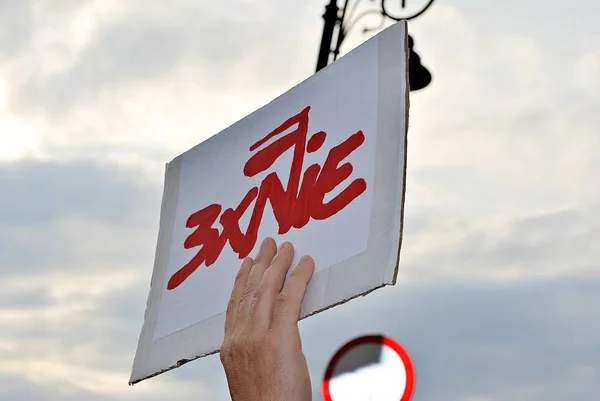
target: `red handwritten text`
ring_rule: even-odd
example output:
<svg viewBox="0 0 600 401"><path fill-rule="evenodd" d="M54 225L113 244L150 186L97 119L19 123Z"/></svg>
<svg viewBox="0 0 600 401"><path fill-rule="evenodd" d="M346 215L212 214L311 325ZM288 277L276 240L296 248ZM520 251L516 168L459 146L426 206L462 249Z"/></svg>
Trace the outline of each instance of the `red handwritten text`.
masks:
<svg viewBox="0 0 600 401"><path fill-rule="evenodd" d="M325 220L341 211L366 190L367 185L364 179L356 179L331 200L325 203L325 196L336 188L353 173L353 165L347 162L340 165L350 154L363 144L365 138L362 131L357 132L330 150L323 165L313 164L303 171L303 164L306 152L313 153L321 148L326 138L326 133L321 131L313 134L307 142L310 106L289 119L262 139L249 148L252 153L268 142L295 127L291 132L277 139L257 152L246 162L243 172L246 177L252 177L267 170L281 155L293 148L293 159L291 164L287 188L285 188L276 172L269 173L262 181L260 185L249 190L237 207L226 209L223 213L221 204L212 204L194 213L188 218L186 226L195 229L184 242L185 249L201 247L196 255L170 278L167 286L169 290L175 289L182 283L203 263L208 267L216 262L227 242L240 259L246 258L255 246L266 203L269 201L278 225L278 234L285 234L292 228L301 229L312 219ZM240 219L250 207L254 203L247 231L243 232L239 225ZM213 226L218 220L222 227L221 231Z"/></svg>

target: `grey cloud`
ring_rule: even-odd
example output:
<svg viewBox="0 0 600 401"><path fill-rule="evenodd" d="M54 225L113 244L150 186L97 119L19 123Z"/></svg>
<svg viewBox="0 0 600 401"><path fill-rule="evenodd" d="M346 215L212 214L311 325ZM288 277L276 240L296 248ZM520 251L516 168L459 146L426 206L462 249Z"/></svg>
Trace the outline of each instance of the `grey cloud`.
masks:
<svg viewBox="0 0 600 401"><path fill-rule="evenodd" d="M30 308L37 308L51 305L55 302L47 290L38 288L34 289L22 289L15 291L10 288L4 288L0 295L0 306L13 309L14 308L26 311Z"/></svg>
<svg viewBox="0 0 600 401"><path fill-rule="evenodd" d="M513 223L508 233L501 238L496 238L492 235L473 235L472 242L457 251L455 260L458 264L460 259L469 260L469 256L480 255L476 260L483 266L485 261L500 265L509 265L517 261L533 267L537 267L542 271L555 265L572 263L581 267L581 262L594 263L598 259L593 256L598 254L597 245L600 241L600 208L596 206L583 210L566 210L526 219L519 220Z"/></svg>
<svg viewBox="0 0 600 401"><path fill-rule="evenodd" d="M27 161L13 164L0 165L0 181L4 193L0 199L0 269L4 275L25 276L33 272L70 269L74 270L127 265L134 267L151 266L159 215L162 188L156 183L148 184L136 170L91 162L64 163Z"/></svg>
<svg viewBox="0 0 600 401"><path fill-rule="evenodd" d="M33 400L38 401L51 401L56 400L56 389L53 389L52 386L46 386L30 382L18 376L2 375L0 378L0 397L5 400L16 401L29 401ZM63 399L66 401L76 400L76 397ZM85 401L93 401L90 399L85 399Z"/></svg>
<svg viewBox="0 0 600 401"><path fill-rule="evenodd" d="M585 255L587 260L593 264L597 259L589 256L597 254L597 245L600 241L600 207L596 206L583 211L567 210L521 220L513 224L512 230L503 240L498 242L489 255L492 260L508 263L515 260L519 260L523 262L532 264L541 262L540 255L545 255L545 263L566 263L570 260L577 261L580 255Z"/></svg>
<svg viewBox="0 0 600 401"><path fill-rule="evenodd" d="M87 305L83 311L71 314L69 319L53 320L33 318L14 324L7 320L0 323L0 339L34 344L45 340L54 347L69 350L95 343L105 357L93 363L98 367L109 369L121 368L131 362L142 321L152 266L161 192L160 186L140 180L140 174L133 169L91 162L56 163L52 162L28 161L19 163L0 165L0 178L4 196L0 198L0 274L5 290L0 292L0 310L11 314L39 316L41 310L58 311L78 306L81 301ZM139 272L140 280L131 287L110 289L102 296L87 297L83 294L59 299L53 292L58 282L54 274L81 276L84 272L101 276L103 271L114 272L115 266L124 267L131 273ZM79 225L63 226L63 221L70 221L74 216L89 222L101 222L107 230L86 234ZM53 349L49 349L40 354L40 358Z"/></svg>
<svg viewBox="0 0 600 401"><path fill-rule="evenodd" d="M0 356L4 354L3 360L51 360L60 352L62 363L83 366L101 374L105 373L122 375L121 387L131 393L126 396L101 394L67 385L69 394L63 394L64 384L48 385L34 379L27 380L17 375L13 381L8 374L0 374L0 384L4 379L9 384L0 388L0 394L11 400L24 400L37 399L50 401L67 400L95 401L99 399L113 401L128 399L139 400L165 400L164 395L151 395L143 390L148 382L127 389L128 374L132 363L142 322L149 281L143 282L119 291L111 291L94 306L83 314L75 315L68 319L62 319L38 321L31 319L17 323L0 322L0 341L8 341L18 349L18 354L0 350ZM227 398L223 397L215 398L214 394L226 395L227 389L222 386L224 377L217 358L212 357L188 378L169 373L154 379L151 384L156 384L168 394L170 388L185 386L191 389L186 396L208 401ZM58 306L69 307L76 303L76 299L62 301ZM0 304L0 313L8 306Z"/></svg>
<svg viewBox="0 0 600 401"><path fill-rule="evenodd" d="M571 276L586 275L597 270L600 257L600 210L597 204L586 208L564 208L551 212L539 213L520 218L506 216L505 221L492 221L489 217L477 219L454 215L448 212L439 214L440 208L427 207L423 208L416 206L407 210L402 255L403 264L409 277L417 280L486 281L488 276L507 274L513 277L539 277L544 275Z"/></svg>
<svg viewBox="0 0 600 401"><path fill-rule="evenodd" d="M175 399L167 397L163 394L136 394L134 388L129 388L130 394L124 395L113 395L100 394L80 389L73 389L65 390L64 387L51 384L46 384L31 380L26 380L19 377L6 375L0 378L0 396L3 400L12 401L123 401L128 400L151 401L164 401L168 399ZM200 399L197 394L190 393L185 397L201 401L213 401L208 397L203 397L200 391Z"/></svg>
<svg viewBox="0 0 600 401"><path fill-rule="evenodd" d="M0 323L0 339L17 339L22 346L23 357L31 357L34 352L41 358L59 349L64 349L66 354L79 348L92 347L96 354L90 366L98 369L127 371L132 363L138 337L143 321L143 316L149 284L149 280L143 281L144 285L138 284L122 289L109 290L90 307L81 312L73 313L69 319L33 319L15 324L7 322ZM9 309L14 310L16 305L18 311L25 315L29 312L28 305L34 305L37 309L41 307L58 309L76 306L79 300L74 297L67 300L57 300L48 296L43 303L33 291L27 293L23 293L7 302L5 298L0 298L0 311ZM41 351L33 345L29 351L23 344L41 342L51 344L53 348ZM37 287L36 291L44 293L45 287ZM123 385L127 384L128 377L124 377Z"/></svg>
<svg viewBox="0 0 600 401"><path fill-rule="evenodd" d="M95 219L113 223L122 222L127 219L137 210L145 211L148 218L157 212L160 199L160 187L151 187L136 176L137 172L127 169L88 161L71 163L28 161L23 161L16 163L0 164L0 182L2 186L2 194L0 198L0 223L24 226L58 220L68 215L88 215Z"/></svg>

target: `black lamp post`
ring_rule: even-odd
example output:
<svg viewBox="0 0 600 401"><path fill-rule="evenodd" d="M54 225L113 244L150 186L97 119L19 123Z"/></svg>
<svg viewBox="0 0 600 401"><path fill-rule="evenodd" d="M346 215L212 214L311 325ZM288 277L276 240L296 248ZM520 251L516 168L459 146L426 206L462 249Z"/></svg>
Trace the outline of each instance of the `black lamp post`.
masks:
<svg viewBox="0 0 600 401"><path fill-rule="evenodd" d="M432 4L435 0L427 0L426 4L419 11L410 15L402 16L394 15L389 12L386 0L380 0L380 7L376 9L372 9L365 11L354 17L357 7L361 0L354 0L353 8L349 10L350 0L344 0L344 6L340 9L337 4L337 0L331 0L327 6L323 16L324 22L324 26L320 49L317 62L317 71L328 65L333 54L333 60L336 60L340 52L341 46L347 34L361 18L371 14L377 14L381 16L381 22L379 26L375 28L364 28L363 33L382 28L386 18L396 21L413 19L424 13ZM424 88L429 85L432 79L431 73L421 64L419 55L413 51L414 42L413 38L409 34L409 70L410 90L413 91ZM398 0L402 9L405 9L407 0ZM337 32L335 45L333 41L335 32ZM371 3L376 0L370 0Z"/></svg>

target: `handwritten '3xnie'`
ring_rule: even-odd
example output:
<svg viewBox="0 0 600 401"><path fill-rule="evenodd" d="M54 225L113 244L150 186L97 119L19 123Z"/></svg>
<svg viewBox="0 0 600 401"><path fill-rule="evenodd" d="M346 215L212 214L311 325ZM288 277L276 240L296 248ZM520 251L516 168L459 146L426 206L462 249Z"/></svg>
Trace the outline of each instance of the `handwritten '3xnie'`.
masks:
<svg viewBox="0 0 600 401"><path fill-rule="evenodd" d="M223 207L219 204L212 204L192 214L187 220L186 227L194 229L184 242L184 247L188 249L200 247L196 255L185 265L169 278L167 290L173 290L180 285L203 264L209 266L217 261L227 242L240 259L246 258L255 246L266 203L270 202L280 235L287 233L291 228L302 229L311 219L318 220L326 220L339 212L366 191L367 183L363 178L355 179L335 197L328 202L324 202L325 196L336 188L353 173L353 165L348 162L340 165L345 159L364 143L365 138L361 129L330 150L326 159L322 166L316 163L311 165L303 171L304 154L317 152L324 144L327 134L322 131L313 134L307 142L308 133L310 105L292 117L249 148L253 152L270 140L296 126L294 130L271 143L251 156L244 166L243 172L246 177L252 177L267 170L283 154L293 147L293 155L287 188L283 187L282 183L276 172L269 173L262 181L260 185L249 190L236 208L229 208L222 212ZM244 234L239 226L239 221L253 201L254 205L247 230ZM218 219L222 227L221 231L213 226Z"/></svg>

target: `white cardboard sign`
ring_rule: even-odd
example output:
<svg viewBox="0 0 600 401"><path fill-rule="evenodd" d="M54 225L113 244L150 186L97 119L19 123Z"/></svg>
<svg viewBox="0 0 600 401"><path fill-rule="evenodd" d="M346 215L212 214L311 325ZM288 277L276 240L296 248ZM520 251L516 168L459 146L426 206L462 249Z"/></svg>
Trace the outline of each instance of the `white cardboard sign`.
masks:
<svg viewBox="0 0 600 401"><path fill-rule="evenodd" d="M296 249L296 263L303 254L312 255L316 268L301 309L303 318L396 281L402 230L406 163L406 141L408 117L407 50L406 22L402 21L390 27L259 110L179 156L167 164L156 255L146 313L130 380L132 384L179 366L188 361L217 352L223 339L225 311L236 273L244 256L254 256L264 237L273 237L277 242L290 241Z"/></svg>

